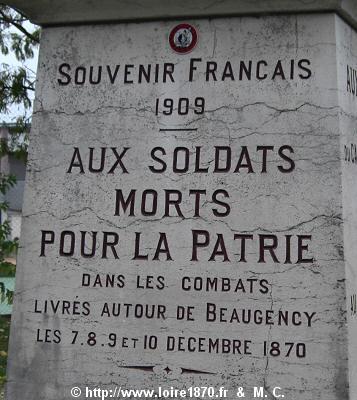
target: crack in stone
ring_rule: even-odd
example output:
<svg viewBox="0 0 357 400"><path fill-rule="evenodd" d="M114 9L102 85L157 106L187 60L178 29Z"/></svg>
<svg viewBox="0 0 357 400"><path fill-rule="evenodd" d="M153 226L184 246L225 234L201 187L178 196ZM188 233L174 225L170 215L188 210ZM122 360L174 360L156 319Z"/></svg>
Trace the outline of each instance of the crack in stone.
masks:
<svg viewBox="0 0 357 400"><path fill-rule="evenodd" d="M263 385L266 392L270 395L273 400L274 398L273 394L270 391L268 386L267 379L269 372L269 350L267 349L266 359L264 371L263 381ZM270 288L270 298L271 302L270 306L270 310L273 311L274 307L273 290L273 284L269 284ZM270 346L272 325L270 325L268 331L267 338L266 342L269 347L269 344Z"/></svg>

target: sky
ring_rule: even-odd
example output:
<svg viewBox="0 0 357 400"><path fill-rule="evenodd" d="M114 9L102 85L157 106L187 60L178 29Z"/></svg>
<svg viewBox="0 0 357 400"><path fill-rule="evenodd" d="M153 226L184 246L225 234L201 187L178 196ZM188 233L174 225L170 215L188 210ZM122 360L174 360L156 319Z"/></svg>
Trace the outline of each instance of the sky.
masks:
<svg viewBox="0 0 357 400"><path fill-rule="evenodd" d="M0 124L5 122L6 123L16 122L15 121L17 117L22 115L24 110L17 105L13 105L11 108L9 113L7 114L0 113ZM5 63L13 67L24 65L17 61L14 55L10 51L9 55L5 56L0 53L0 62L1 64ZM37 69L38 53L38 47L35 52L34 58L27 60L24 66L29 69L35 73ZM36 27L29 22L25 24L25 28L32 32ZM34 96L32 92L32 99ZM29 113L31 111L26 111ZM16 31L16 29L13 30Z"/></svg>

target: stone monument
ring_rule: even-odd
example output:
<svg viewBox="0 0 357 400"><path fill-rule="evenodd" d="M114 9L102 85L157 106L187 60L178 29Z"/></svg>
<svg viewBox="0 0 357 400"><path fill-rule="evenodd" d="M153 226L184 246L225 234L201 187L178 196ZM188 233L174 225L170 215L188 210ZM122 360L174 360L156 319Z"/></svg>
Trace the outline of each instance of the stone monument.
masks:
<svg viewBox="0 0 357 400"><path fill-rule="evenodd" d="M194 1L141 0L134 2L107 0L96 2L85 1L12 0L8 2L43 26L25 193L24 219L17 273L8 370L7 400L47 400L98 397L139 397L133 390L147 390L143 398L284 398L290 400L357 400L357 306L356 299L357 177L357 7L355 1L320 0Z"/></svg>

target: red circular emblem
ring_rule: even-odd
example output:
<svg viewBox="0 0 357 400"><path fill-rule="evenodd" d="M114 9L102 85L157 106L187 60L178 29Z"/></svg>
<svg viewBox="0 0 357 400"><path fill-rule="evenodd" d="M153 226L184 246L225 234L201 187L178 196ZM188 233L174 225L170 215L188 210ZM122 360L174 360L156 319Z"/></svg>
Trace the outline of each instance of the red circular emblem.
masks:
<svg viewBox="0 0 357 400"><path fill-rule="evenodd" d="M186 23L182 23L173 28L170 33L169 38L169 42L172 49L176 52L182 54L190 52L195 46L197 42L198 37L196 29L191 25Z"/></svg>

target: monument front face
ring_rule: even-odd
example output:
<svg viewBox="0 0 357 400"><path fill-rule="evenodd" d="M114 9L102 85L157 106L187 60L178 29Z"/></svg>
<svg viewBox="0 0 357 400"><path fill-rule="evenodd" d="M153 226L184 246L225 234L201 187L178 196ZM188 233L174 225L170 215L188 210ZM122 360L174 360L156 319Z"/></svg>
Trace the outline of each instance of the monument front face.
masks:
<svg viewBox="0 0 357 400"><path fill-rule="evenodd" d="M243 391L247 399L283 395L288 399L347 399L347 346L345 320L340 138L335 23L345 24L332 15L290 16L136 23L43 29L37 95L30 150L21 251L17 276L7 394L7 399L70 399L72 387L80 388L85 399L86 390L98 388L116 391L120 389L153 389L158 396L165 396L165 389L187 390L186 397L240 398Z"/></svg>

